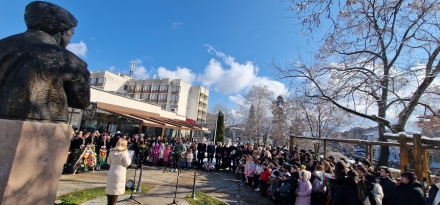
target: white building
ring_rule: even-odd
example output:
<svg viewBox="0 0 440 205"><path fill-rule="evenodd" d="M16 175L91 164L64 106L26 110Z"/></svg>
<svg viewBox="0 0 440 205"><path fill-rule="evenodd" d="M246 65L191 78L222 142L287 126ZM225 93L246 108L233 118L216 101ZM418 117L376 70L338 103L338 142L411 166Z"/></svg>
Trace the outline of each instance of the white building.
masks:
<svg viewBox="0 0 440 205"><path fill-rule="evenodd" d="M113 91L119 93L124 94L128 97L141 100L155 104L165 110L171 111L181 116L186 116L187 120L197 122L202 124L206 123L206 117L209 92L206 88L199 86L193 86L179 79L171 79L167 78L161 79L136 79L120 74L117 75L107 71L98 71L92 73L90 82L91 86L102 89L106 91ZM140 109L147 109L145 108L137 108Z"/></svg>
<svg viewBox="0 0 440 205"><path fill-rule="evenodd" d="M121 93L125 93L123 85L129 80L134 78L119 73L117 74L107 71L96 71L90 73L90 80L89 82L91 87L93 87L108 91L113 91Z"/></svg>

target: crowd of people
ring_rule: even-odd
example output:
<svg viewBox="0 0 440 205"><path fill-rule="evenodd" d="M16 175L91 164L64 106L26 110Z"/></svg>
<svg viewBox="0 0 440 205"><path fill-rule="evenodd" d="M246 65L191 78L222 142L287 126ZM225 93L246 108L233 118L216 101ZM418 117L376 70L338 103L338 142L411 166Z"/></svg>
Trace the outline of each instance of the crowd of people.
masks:
<svg viewBox="0 0 440 205"><path fill-rule="evenodd" d="M82 147L95 146L95 150L101 150L115 146L120 138L128 141L128 149L132 151L131 160L139 165L144 164L159 166L171 167L173 172L183 169L203 169L207 171L227 171L237 175L241 180L241 185L252 191L259 192L261 196L273 200L274 204L307 205L399 205L407 204L416 205L440 205L440 177L438 173L433 179L433 184L429 187L419 181L412 171L402 173L398 184L391 174L390 169L386 167L380 167L375 170L368 160L364 160L351 163L344 158L336 159L331 156L326 159L321 158L311 150L287 150L276 147L246 144L237 145L233 142L229 145L218 142L215 146L213 141L206 143L202 140L197 143L184 139L154 137L137 134L130 137L117 132L112 138L107 134L87 133L83 137L81 131L77 131L72 140L71 150Z"/></svg>

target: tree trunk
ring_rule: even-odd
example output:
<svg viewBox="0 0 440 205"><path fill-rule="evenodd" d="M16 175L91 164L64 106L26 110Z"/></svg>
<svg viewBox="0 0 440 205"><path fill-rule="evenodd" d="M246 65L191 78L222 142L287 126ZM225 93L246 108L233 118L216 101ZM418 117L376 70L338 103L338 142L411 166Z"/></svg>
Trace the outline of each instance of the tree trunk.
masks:
<svg viewBox="0 0 440 205"><path fill-rule="evenodd" d="M388 166L389 156L390 155L389 146L381 146L380 149L380 154L378 162L376 166L377 169L380 166ZM384 138L385 129L385 125L381 124L378 125L379 133L379 141L383 141L385 142L387 141L385 137Z"/></svg>

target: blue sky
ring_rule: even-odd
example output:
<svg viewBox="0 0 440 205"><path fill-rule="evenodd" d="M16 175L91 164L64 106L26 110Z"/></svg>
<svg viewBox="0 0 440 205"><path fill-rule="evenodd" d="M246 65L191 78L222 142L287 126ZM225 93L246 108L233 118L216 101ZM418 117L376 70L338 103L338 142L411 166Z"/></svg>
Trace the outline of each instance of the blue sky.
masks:
<svg viewBox="0 0 440 205"><path fill-rule="evenodd" d="M288 90L288 83L280 83L275 77L275 73L269 64L274 60L281 63L294 59L299 52L303 54L313 52L314 46L306 43L307 39L297 34L301 29L291 17L294 13L289 10L290 1L266 0L234 0L212 1L201 0L185 1L117 1L113 0L103 1L78 0L72 1L51 1L69 10L79 21L74 35L68 48L86 61L90 71L107 70L128 74L131 61L137 61L136 78L166 77L183 79L191 84L205 86L210 90L209 107L219 103L234 107L238 95L244 92L253 85L266 84L277 94L285 94ZM0 9L0 39L26 30L23 18L25 6L31 1L4 0Z"/></svg>

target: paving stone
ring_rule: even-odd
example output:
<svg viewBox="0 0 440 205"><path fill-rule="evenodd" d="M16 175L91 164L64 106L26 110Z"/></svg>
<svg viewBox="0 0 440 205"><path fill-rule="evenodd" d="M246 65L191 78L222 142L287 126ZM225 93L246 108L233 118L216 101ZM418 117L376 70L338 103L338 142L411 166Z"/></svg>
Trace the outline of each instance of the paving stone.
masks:
<svg viewBox="0 0 440 205"><path fill-rule="evenodd" d="M216 172L209 172L191 169L181 170L179 176L178 187L176 195L176 199L177 204L188 204L185 200L186 195L192 191L194 176L194 172L196 172L196 190L200 191L209 195L215 197L232 205L265 205L274 203L265 198L259 196L259 193L239 185L240 180L238 176L229 172L222 171ZM147 193L139 194L135 194L135 199L143 204L159 205L166 204L170 204L174 201L174 197L178 173L172 172L168 167L165 172L163 167L144 166L142 173L142 183L152 185L155 187ZM81 173L74 175L62 175L58 189L58 195L64 194L74 191L96 187L105 187L108 170ZM81 205L106 204L106 197L101 197L86 202ZM132 181L136 170L136 184L141 170L127 169L127 179ZM125 200L131 195L123 195L118 198L120 202L117 204L137 204L131 200Z"/></svg>

